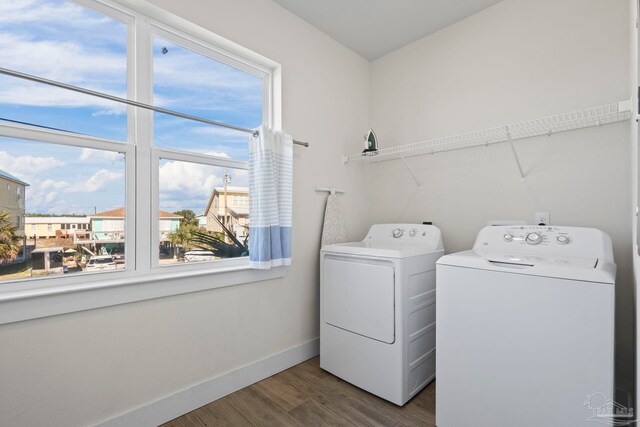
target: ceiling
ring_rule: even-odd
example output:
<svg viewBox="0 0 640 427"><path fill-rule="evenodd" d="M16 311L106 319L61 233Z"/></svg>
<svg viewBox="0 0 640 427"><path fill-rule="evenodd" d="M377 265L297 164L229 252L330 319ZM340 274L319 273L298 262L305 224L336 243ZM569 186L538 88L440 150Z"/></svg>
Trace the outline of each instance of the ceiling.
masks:
<svg viewBox="0 0 640 427"><path fill-rule="evenodd" d="M502 0L273 0L277 3L367 59L373 60L401 47L463 19L497 3Z"/></svg>

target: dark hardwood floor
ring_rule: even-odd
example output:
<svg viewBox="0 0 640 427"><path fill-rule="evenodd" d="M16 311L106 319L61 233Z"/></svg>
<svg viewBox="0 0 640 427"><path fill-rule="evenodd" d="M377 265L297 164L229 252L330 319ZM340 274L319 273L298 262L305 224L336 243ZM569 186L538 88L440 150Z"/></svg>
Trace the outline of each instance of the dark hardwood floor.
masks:
<svg viewBox="0 0 640 427"><path fill-rule="evenodd" d="M165 427L207 426L396 426L435 426L435 381L430 384L408 403L403 407L399 407L362 390L320 369L318 356L209 404L164 424Z"/></svg>

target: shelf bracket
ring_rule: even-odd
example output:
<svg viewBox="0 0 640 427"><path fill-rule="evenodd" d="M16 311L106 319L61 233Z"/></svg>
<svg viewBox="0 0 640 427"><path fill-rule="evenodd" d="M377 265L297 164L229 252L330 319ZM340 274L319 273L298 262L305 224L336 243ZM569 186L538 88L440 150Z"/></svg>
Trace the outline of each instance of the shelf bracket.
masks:
<svg viewBox="0 0 640 427"><path fill-rule="evenodd" d="M505 132L510 146L513 154L520 174L522 184L526 182L526 177L523 171L517 152L516 152L512 137L510 131L509 126L505 126Z"/></svg>
<svg viewBox="0 0 640 427"><path fill-rule="evenodd" d="M403 162L408 171L415 181L418 188L422 188L422 183L420 182L415 174L407 162L404 156L401 156L400 158Z"/></svg>

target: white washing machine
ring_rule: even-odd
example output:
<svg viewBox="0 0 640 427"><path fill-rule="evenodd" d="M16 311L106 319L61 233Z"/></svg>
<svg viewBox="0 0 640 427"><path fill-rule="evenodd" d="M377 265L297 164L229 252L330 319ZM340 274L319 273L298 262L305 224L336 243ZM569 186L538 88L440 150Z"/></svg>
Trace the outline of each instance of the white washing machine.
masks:
<svg viewBox="0 0 640 427"><path fill-rule="evenodd" d="M442 257L437 264L437 374L436 421L437 427L557 427L592 426L608 420L598 415L612 407L614 396L614 290L615 268L610 237L601 231L589 228L533 226L501 226L482 228L472 250Z"/></svg>
<svg viewBox="0 0 640 427"><path fill-rule="evenodd" d="M404 224L374 224L362 242L358 242L325 246L321 251L321 290L320 364L321 368L361 388L398 405L403 405L435 377L435 262L444 254L440 230L432 225Z"/></svg>

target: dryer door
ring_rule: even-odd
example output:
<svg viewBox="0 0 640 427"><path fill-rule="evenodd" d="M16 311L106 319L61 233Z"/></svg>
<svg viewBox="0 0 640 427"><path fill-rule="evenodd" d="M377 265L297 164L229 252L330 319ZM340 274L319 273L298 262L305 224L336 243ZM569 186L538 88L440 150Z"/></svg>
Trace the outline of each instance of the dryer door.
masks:
<svg viewBox="0 0 640 427"><path fill-rule="evenodd" d="M324 322L339 328L373 339L390 344L395 341L395 303L394 299L395 277L394 265L389 261L371 260L327 255L323 264L323 318Z"/></svg>

